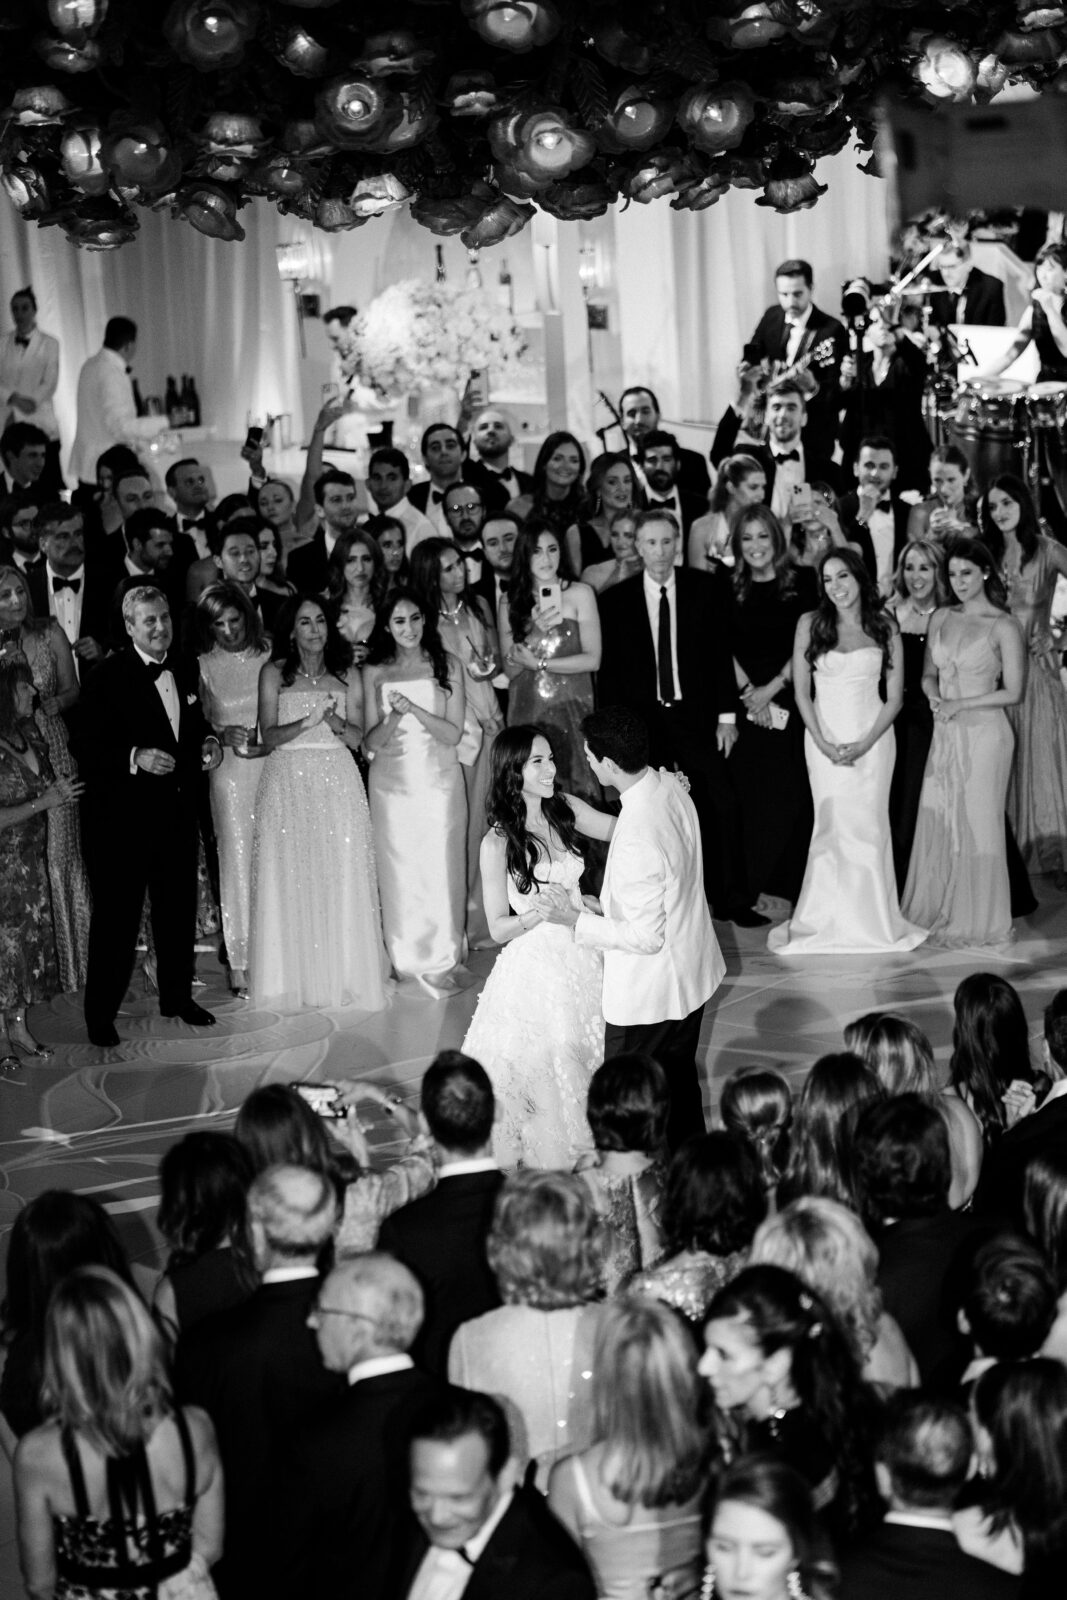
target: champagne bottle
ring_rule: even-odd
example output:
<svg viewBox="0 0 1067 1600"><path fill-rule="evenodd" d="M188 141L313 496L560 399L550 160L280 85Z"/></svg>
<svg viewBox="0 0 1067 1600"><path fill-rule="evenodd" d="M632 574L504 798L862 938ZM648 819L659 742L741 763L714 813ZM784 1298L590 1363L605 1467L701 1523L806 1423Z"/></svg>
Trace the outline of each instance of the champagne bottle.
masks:
<svg viewBox="0 0 1067 1600"><path fill-rule="evenodd" d="M172 428L180 427L182 419L181 414L180 398L174 376L168 375L166 383L164 406L169 423Z"/></svg>
<svg viewBox="0 0 1067 1600"><path fill-rule="evenodd" d="M501 308L505 310L512 315L514 311L513 286L507 258L502 258L498 279L497 301Z"/></svg>
<svg viewBox="0 0 1067 1600"><path fill-rule="evenodd" d="M201 426L201 406L199 397L196 387L194 377L190 374L188 382L189 403L191 411L190 425L196 427Z"/></svg>

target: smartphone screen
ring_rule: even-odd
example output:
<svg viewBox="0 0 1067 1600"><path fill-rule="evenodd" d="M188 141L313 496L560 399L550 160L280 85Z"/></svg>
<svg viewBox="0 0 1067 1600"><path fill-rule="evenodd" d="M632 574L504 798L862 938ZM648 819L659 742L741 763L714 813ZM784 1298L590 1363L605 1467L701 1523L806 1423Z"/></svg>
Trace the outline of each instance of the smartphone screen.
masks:
<svg viewBox="0 0 1067 1600"><path fill-rule="evenodd" d="M293 1086L298 1094L318 1116L330 1120L342 1120L345 1115L345 1109L338 1101L338 1090L331 1085L298 1083Z"/></svg>
<svg viewBox="0 0 1067 1600"><path fill-rule="evenodd" d="M477 408L487 406L489 399L488 372L484 369L471 369L468 387L468 393L472 405Z"/></svg>
<svg viewBox="0 0 1067 1600"><path fill-rule="evenodd" d="M262 427L250 427L247 433L244 448L247 450L258 450L262 445L266 430Z"/></svg>

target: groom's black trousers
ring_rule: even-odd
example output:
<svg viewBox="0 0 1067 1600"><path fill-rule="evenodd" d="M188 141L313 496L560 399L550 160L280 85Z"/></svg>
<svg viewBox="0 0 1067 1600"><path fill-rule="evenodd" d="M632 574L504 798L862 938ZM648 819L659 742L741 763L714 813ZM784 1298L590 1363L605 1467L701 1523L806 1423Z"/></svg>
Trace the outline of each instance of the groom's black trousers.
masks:
<svg viewBox="0 0 1067 1600"><path fill-rule="evenodd" d="M703 1009L703 1004L685 1018L638 1024L606 1024L605 1061L623 1053L643 1052L652 1056L659 1062L667 1077L671 1096L671 1106L666 1135L668 1146L672 1152L688 1138L706 1132L701 1081L696 1060Z"/></svg>

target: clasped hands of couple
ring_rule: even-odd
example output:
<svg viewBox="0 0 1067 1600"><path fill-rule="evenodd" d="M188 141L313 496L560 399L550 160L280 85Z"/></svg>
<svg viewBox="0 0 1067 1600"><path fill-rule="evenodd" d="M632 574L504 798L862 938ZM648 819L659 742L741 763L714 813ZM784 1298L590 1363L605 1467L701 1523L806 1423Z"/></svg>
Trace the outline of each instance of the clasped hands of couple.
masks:
<svg viewBox="0 0 1067 1600"><path fill-rule="evenodd" d="M573 904L567 892L561 885L549 883L541 885L535 901L524 914L535 918L531 926L542 922L571 927L576 924L580 911ZM581 895L582 908L598 914L601 910L600 902L595 896Z"/></svg>

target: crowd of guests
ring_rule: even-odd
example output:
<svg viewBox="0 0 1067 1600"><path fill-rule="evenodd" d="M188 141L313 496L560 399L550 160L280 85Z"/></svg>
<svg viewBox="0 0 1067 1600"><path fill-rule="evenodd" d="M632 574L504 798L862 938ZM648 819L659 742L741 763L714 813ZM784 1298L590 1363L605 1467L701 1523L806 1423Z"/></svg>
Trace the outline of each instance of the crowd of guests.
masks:
<svg viewBox="0 0 1067 1600"><path fill-rule="evenodd" d="M455 1596L636 1600L716 1593L732 1600L1056 1596L1067 1551L1067 1095L1067 990L1049 1001L1038 1058L1017 993L1001 978L977 972L959 987L947 1086L941 1084L927 1037L908 1019L872 1012L849 1023L840 1051L814 1063L797 1094L774 1068L740 1068L723 1083L717 1128L668 1149L669 1088L653 1057L618 1055L596 1070L587 1096L587 1148L574 1171L503 1171L493 1156L494 1090L477 1060L446 1050L425 1071L418 1114L375 1084L270 1085L249 1094L231 1132L193 1131L168 1148L161 1164L158 1226L169 1253L155 1282L128 1261L109 1215L93 1197L48 1190L20 1210L11 1234L4 1305L0 1435L14 1459L19 1545L31 1597L339 1595L356 1581L366 1600L451 1600ZM374 1166L366 1143L370 1124L387 1125L391 1162Z"/></svg>

